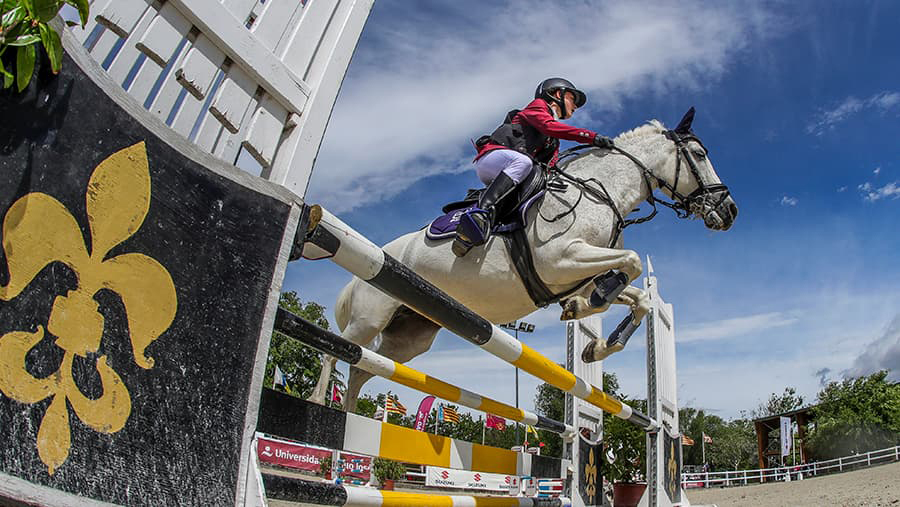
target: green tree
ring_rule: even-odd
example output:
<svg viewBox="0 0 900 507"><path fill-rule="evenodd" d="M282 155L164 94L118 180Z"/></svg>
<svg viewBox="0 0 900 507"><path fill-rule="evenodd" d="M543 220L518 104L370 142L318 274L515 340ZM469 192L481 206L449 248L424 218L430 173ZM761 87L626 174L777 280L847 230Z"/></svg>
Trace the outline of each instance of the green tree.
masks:
<svg viewBox="0 0 900 507"><path fill-rule="evenodd" d="M634 482L643 478L646 470L646 435L643 429L632 423L610 414L604 413L603 422L603 440L605 447L612 451L615 457L614 461L607 465L606 478L613 482ZM647 405L646 400L630 400L621 396L622 402L646 414Z"/></svg>
<svg viewBox="0 0 900 507"><path fill-rule="evenodd" d="M538 386L534 401L536 414L558 421L564 421L565 413L565 393L547 383L543 383ZM563 443L560 435L538 429L541 441L546 445L542 450L542 455L557 457L563 457ZM605 392L614 396L618 396L619 384L615 373L603 372L603 383L602 387Z"/></svg>
<svg viewBox="0 0 900 507"><path fill-rule="evenodd" d="M804 401L802 396L798 395L794 387L786 387L784 391L781 395L774 393L771 394L766 402L759 405L757 409L752 412L752 417L756 419L764 417L786 413L799 408L803 406Z"/></svg>
<svg viewBox="0 0 900 507"><path fill-rule="evenodd" d="M741 418L732 420L715 429L715 436L712 444L707 444L706 449L707 460L716 470L734 470L755 468L758 464L755 432L753 424L750 420Z"/></svg>
<svg viewBox="0 0 900 507"><path fill-rule="evenodd" d="M830 459L858 452L866 452L900 444L900 384L886 381L887 371L881 371L870 375L828 384L818 395L819 404L813 408L814 425L807 440L812 454L818 459Z"/></svg>
<svg viewBox="0 0 900 507"><path fill-rule="evenodd" d="M722 418L714 415L708 414L703 410L690 407L681 407L679 411L679 423L681 427L682 433L693 439L695 443L693 446L684 447L683 464L699 465L703 464L703 448L702 435L706 434L712 438L715 445L726 424ZM710 462L710 455L711 445L706 445L706 461Z"/></svg>
<svg viewBox="0 0 900 507"><path fill-rule="evenodd" d="M268 387L273 385L275 364L284 373L292 394L302 398L308 397L315 386L322 368L321 354L317 351L304 345L298 341L275 331L271 339L263 386ZM325 307L315 302L303 303L294 291L281 293L279 306L325 329L330 328L325 314ZM341 373L335 369L332 373L332 380L342 388L343 384L340 379Z"/></svg>

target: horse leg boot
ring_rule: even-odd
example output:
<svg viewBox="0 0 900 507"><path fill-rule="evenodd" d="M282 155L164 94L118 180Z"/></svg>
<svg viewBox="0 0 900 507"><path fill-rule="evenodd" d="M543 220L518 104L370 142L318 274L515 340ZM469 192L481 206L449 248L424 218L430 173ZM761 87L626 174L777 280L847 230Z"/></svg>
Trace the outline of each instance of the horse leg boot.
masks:
<svg viewBox="0 0 900 507"><path fill-rule="evenodd" d="M497 209L500 203L515 190L517 183L505 173L501 171L480 197L477 207L467 212L461 216L455 239L452 248L454 254L458 257L464 257L472 247L486 243L497 217Z"/></svg>

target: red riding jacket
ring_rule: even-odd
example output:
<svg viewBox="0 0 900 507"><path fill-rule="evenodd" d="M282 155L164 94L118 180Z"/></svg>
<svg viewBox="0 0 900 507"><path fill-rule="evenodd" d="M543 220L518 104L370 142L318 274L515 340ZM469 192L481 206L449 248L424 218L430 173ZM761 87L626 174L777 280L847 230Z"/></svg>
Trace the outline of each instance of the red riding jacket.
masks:
<svg viewBox="0 0 900 507"><path fill-rule="evenodd" d="M553 117L551 108L545 100L537 98L513 116L511 123L515 125L521 125L526 129L530 127L536 131L537 139L531 139L526 150L519 149L534 158L546 147L550 147L548 141L560 139L585 143L590 143L598 133L591 130L573 127L558 121ZM477 154L474 160L476 161L488 152L498 149L516 149L516 147L499 144L495 138L485 143L476 146ZM558 158L558 142L556 142L552 152L552 156L543 156L541 162L546 162L550 167L555 166Z"/></svg>

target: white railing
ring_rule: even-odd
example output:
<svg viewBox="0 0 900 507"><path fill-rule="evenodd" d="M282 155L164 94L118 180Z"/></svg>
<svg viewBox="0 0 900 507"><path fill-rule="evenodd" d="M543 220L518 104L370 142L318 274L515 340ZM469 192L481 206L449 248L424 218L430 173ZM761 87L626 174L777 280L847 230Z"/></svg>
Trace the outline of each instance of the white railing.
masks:
<svg viewBox="0 0 900 507"><path fill-rule="evenodd" d="M790 466L747 470L716 472L682 473L682 485L686 488L697 487L736 486L773 481L796 480L829 473L842 472L846 469L856 469L889 462L900 461L900 446L893 447L819 462Z"/></svg>
<svg viewBox="0 0 900 507"><path fill-rule="evenodd" d="M232 164L244 161L240 166L303 196L325 128L350 59L374 0L91 0L91 16L85 28L71 28L76 39L113 80L120 84L137 102L195 145Z"/></svg>

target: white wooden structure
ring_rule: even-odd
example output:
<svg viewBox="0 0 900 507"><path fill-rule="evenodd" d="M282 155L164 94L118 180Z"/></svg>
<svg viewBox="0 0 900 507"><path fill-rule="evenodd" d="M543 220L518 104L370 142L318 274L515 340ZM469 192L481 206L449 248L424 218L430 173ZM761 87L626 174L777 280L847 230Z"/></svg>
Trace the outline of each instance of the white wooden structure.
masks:
<svg viewBox="0 0 900 507"><path fill-rule="evenodd" d="M85 28L70 28L93 57L128 94L184 137L228 163L255 160L259 175L304 197L317 152L342 81L374 0L91 0L91 17Z"/></svg>

